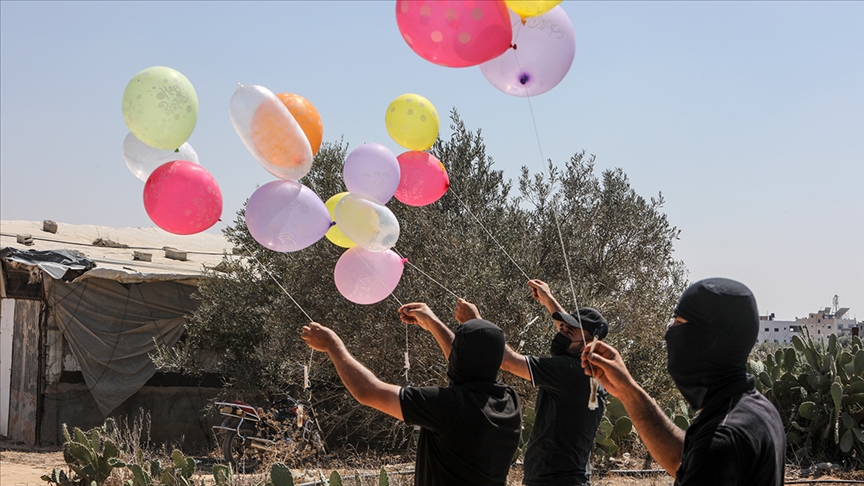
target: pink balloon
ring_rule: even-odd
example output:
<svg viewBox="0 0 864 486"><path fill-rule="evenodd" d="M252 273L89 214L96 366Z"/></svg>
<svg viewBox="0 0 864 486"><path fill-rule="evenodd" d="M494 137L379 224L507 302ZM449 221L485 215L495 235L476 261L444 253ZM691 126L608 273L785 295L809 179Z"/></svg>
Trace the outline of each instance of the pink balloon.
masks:
<svg viewBox="0 0 864 486"><path fill-rule="evenodd" d="M396 18L399 29L404 39L414 52L430 62L447 67L464 67L477 65L499 56L511 45L512 29L507 8L503 0L432 1L422 0L396 0Z"/></svg>
<svg viewBox="0 0 864 486"><path fill-rule="evenodd" d="M450 185L446 169L440 161L429 153L421 151L409 151L399 155L397 159L399 163L401 176L398 187L394 195L400 202L410 206L424 206L435 202L445 194Z"/></svg>
<svg viewBox="0 0 864 486"><path fill-rule="evenodd" d="M271 182L257 189L250 198L247 204L245 214L247 227L253 238L263 246L274 251L285 252L299 251L313 244L325 236L331 225L330 215L325 205L314 191L296 181L279 180Z"/></svg>
<svg viewBox="0 0 864 486"><path fill-rule="evenodd" d="M400 182L400 167L396 157L390 150L381 144L373 143L366 143L353 150L347 155L343 169L343 179L349 192L353 194L362 194L371 197L381 204L387 203L392 197Z"/></svg>
<svg viewBox="0 0 864 486"><path fill-rule="evenodd" d="M485 63L480 66L481 72L493 86L508 94L516 96L535 96L546 92L554 87L566 76L574 60L576 45L574 29L566 13L559 5L539 16L526 19L526 23L522 26L520 17L512 12L510 17L513 27L513 43L517 49L510 49L502 55Z"/></svg>
<svg viewBox="0 0 864 486"><path fill-rule="evenodd" d="M198 164L183 160L176 160L161 165L151 173L145 184L143 198L145 209L148 215L157 226L170 233L185 235L199 233L213 226L220 219L223 203L220 188L211 174Z"/></svg>
<svg viewBox="0 0 864 486"><path fill-rule="evenodd" d="M338 290L347 299L358 304L373 304L383 300L392 293L400 281L404 266L404 261L393 250L387 250L383 252L370 252L358 246L346 250L336 264L334 271L334 279Z"/></svg>

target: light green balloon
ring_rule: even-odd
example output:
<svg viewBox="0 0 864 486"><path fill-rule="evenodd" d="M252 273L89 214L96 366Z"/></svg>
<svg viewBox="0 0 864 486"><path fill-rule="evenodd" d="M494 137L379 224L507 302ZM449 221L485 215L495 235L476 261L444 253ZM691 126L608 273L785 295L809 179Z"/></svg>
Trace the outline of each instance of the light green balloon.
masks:
<svg viewBox="0 0 864 486"><path fill-rule="evenodd" d="M122 111L126 123L130 131L140 140L150 146L165 150L175 150L187 141L196 125L198 113L198 102L196 93L191 83L184 75L169 67L155 66L143 70L135 75L128 84L123 94Z"/></svg>

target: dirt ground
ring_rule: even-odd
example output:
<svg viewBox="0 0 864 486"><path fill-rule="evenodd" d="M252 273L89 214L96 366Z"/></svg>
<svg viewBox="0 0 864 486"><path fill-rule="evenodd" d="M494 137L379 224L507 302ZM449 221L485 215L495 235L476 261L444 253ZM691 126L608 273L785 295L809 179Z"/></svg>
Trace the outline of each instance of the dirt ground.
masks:
<svg viewBox="0 0 864 486"><path fill-rule="evenodd" d="M50 473L53 468L60 468L68 471L60 448L29 448L13 442L0 440L0 486L47 486L40 476ZM839 483L854 484L864 484L864 471L842 472L806 472L802 475L800 470L790 466L787 470L786 484L834 485ZM599 473L592 478L592 486L672 486L673 480L666 474L649 474L635 477ZM414 468L412 464L401 464L386 467L390 473L391 483L395 486L413 484L413 476L409 474L399 474L398 471L409 471ZM295 469L295 484L310 483L322 477L329 478L330 469L322 470L311 469ZM363 484L377 484L377 470L338 469L344 479L358 472L363 476ZM264 475L235 476L235 483L239 486L261 483ZM198 470L205 480L212 479L210 472L213 460L209 458L200 458ZM508 479L508 485L520 485L522 472L520 466L514 466Z"/></svg>

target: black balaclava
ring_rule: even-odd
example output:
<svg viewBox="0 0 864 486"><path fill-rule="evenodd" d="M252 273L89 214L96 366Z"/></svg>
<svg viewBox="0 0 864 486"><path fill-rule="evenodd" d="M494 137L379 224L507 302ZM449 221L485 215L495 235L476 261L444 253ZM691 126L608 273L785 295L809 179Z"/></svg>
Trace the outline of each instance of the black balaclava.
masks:
<svg viewBox="0 0 864 486"><path fill-rule="evenodd" d="M694 409L701 409L716 392L730 385L747 379L746 364L748 356L757 339L759 322L758 311L753 293L744 285L734 280L722 278L712 278L695 282L683 293L675 310L676 315L686 319L687 323L671 327L667 331L665 336L668 354L668 370L680 392Z"/></svg>
<svg viewBox="0 0 864 486"><path fill-rule="evenodd" d="M467 321L456 329L450 353L447 375L451 386L457 386L473 382L496 383L497 375L503 359L505 342L503 331L496 325L480 318Z"/></svg>

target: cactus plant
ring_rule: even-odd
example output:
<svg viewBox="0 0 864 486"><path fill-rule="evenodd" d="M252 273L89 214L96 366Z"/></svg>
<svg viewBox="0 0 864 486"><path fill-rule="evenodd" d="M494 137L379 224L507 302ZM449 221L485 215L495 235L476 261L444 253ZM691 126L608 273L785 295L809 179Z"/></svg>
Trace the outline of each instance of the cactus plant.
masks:
<svg viewBox="0 0 864 486"><path fill-rule="evenodd" d="M77 476L72 482L89 485L93 483L101 485L108 479L119 460L120 451L114 441L103 436L103 429L95 428L85 433L76 427L70 435L67 425L63 423L63 432L65 440L63 447L64 460Z"/></svg>
<svg viewBox="0 0 864 486"><path fill-rule="evenodd" d="M379 474L379 478L378 485L381 486L389 486L390 484L389 476L386 470L382 467Z"/></svg>
<svg viewBox="0 0 864 486"><path fill-rule="evenodd" d="M293 477L289 468L284 463L276 463L271 466L271 471L270 473L272 486L294 486Z"/></svg>
<svg viewBox="0 0 864 486"><path fill-rule="evenodd" d="M629 437L633 430L632 422L628 416L622 403L616 398L610 396L607 401L606 411L599 425L595 442L595 453L601 454L610 457L614 456L620 448L622 440Z"/></svg>
<svg viewBox="0 0 864 486"><path fill-rule="evenodd" d="M864 348L858 336L847 339L831 335L826 343L813 342L805 326L801 335L792 337L792 347L778 349L763 360L751 360L748 364L749 372L757 377L756 387L771 400L781 414L787 433L787 443L791 453L807 461L849 460L859 467L864 465L864 372Z"/></svg>

